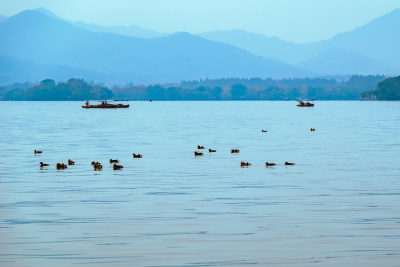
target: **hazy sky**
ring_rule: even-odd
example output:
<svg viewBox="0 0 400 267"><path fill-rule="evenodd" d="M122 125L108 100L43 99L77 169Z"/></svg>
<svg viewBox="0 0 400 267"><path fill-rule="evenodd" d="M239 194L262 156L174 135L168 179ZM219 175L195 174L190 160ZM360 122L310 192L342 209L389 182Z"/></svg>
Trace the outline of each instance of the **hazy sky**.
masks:
<svg viewBox="0 0 400 267"><path fill-rule="evenodd" d="M59 16L74 21L80 20L101 25L134 25L167 33L181 31L195 33L218 30L241 29L270 36L277 36L286 40L298 42L310 42L329 38L338 33L351 30L368 22L373 19L400 7L400 0L139 0L0 0L0 15L11 16L23 10L44 7Z"/></svg>

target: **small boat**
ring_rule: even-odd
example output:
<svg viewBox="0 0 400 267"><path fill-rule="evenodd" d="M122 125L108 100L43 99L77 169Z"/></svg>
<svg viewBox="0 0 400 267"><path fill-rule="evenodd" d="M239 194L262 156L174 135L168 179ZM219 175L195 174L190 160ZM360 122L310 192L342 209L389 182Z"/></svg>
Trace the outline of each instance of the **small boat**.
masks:
<svg viewBox="0 0 400 267"><path fill-rule="evenodd" d="M121 104L111 104L106 102L108 101L102 101L101 104L95 105L90 105L88 100L87 102L86 100L86 105L81 107L86 109L91 108L99 108L103 109L112 108L112 109L119 108L129 108L129 104L125 105Z"/></svg>
<svg viewBox="0 0 400 267"><path fill-rule="evenodd" d="M312 107L315 105L312 103L308 102L304 102L301 100L297 101L300 103L296 106L301 107Z"/></svg>

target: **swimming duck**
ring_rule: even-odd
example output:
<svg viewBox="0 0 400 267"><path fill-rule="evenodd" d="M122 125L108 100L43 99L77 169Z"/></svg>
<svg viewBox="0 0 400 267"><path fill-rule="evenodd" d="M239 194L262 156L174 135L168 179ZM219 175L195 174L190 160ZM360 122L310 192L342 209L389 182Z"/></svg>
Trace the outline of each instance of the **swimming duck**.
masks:
<svg viewBox="0 0 400 267"><path fill-rule="evenodd" d="M198 147L197 145L198 149L204 149L204 146L202 146L198 145Z"/></svg>
<svg viewBox="0 0 400 267"><path fill-rule="evenodd" d="M243 162L242 160L241 164L242 168L244 166L249 166L252 165L248 162Z"/></svg>
<svg viewBox="0 0 400 267"><path fill-rule="evenodd" d="M37 154L42 154L43 152L38 150L34 150L34 153Z"/></svg>
<svg viewBox="0 0 400 267"><path fill-rule="evenodd" d="M274 166L277 164L273 163L266 162L265 165L268 166Z"/></svg>
<svg viewBox="0 0 400 267"><path fill-rule="evenodd" d="M109 159L110 163L118 163L119 162L116 158L115 160L111 159L110 160Z"/></svg>
<svg viewBox="0 0 400 267"><path fill-rule="evenodd" d="M114 164L113 167L114 170L119 170L123 168L123 166L121 165Z"/></svg>
<svg viewBox="0 0 400 267"><path fill-rule="evenodd" d="M210 149L209 150L210 154L212 152L216 152L216 150Z"/></svg>
<svg viewBox="0 0 400 267"><path fill-rule="evenodd" d="M267 132L267 130L262 129L262 132Z"/></svg>
<svg viewBox="0 0 400 267"><path fill-rule="evenodd" d="M231 153L238 153L241 151L238 149L231 149Z"/></svg>
<svg viewBox="0 0 400 267"><path fill-rule="evenodd" d="M42 162L40 162L40 167L49 166L49 164L46 164Z"/></svg>
<svg viewBox="0 0 400 267"><path fill-rule="evenodd" d="M285 162L285 165L295 165L295 163Z"/></svg>
<svg viewBox="0 0 400 267"><path fill-rule="evenodd" d="M133 154L133 158L142 158L143 155L139 154L137 154L133 153L132 156Z"/></svg>
<svg viewBox="0 0 400 267"><path fill-rule="evenodd" d="M58 170L61 169L66 169L67 167L67 165L63 163L57 163L56 167Z"/></svg>
<svg viewBox="0 0 400 267"><path fill-rule="evenodd" d="M73 165L76 163L70 159L68 159L68 165Z"/></svg>
<svg viewBox="0 0 400 267"><path fill-rule="evenodd" d="M94 166L94 170L97 171L103 170L102 169L103 165L102 167L101 163L97 162L94 162L94 164L91 164Z"/></svg>
<svg viewBox="0 0 400 267"><path fill-rule="evenodd" d="M197 156L201 156L204 154L201 152L194 151L194 155Z"/></svg>

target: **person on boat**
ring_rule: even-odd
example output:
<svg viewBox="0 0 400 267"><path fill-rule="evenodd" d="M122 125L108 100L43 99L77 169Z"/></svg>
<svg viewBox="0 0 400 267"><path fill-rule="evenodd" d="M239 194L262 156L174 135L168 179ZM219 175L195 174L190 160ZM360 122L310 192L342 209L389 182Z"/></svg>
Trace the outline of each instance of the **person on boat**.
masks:
<svg viewBox="0 0 400 267"><path fill-rule="evenodd" d="M86 106L89 106L89 101L87 99L86 104Z"/></svg>

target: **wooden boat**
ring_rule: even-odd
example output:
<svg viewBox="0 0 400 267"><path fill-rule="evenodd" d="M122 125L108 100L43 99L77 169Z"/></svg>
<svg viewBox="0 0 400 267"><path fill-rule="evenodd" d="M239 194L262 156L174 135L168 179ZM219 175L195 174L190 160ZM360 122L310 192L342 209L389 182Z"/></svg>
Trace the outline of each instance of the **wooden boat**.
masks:
<svg viewBox="0 0 400 267"><path fill-rule="evenodd" d="M296 106L301 107L312 107L315 105L313 103L307 102L306 103L301 100L300 100L298 105Z"/></svg>
<svg viewBox="0 0 400 267"><path fill-rule="evenodd" d="M110 104L106 102L108 101L102 101L101 104L95 105L90 105L88 100L87 102L86 100L86 105L81 107L84 108L98 108L105 109L110 108L114 109L117 108L129 108L129 104L125 105L121 104Z"/></svg>

